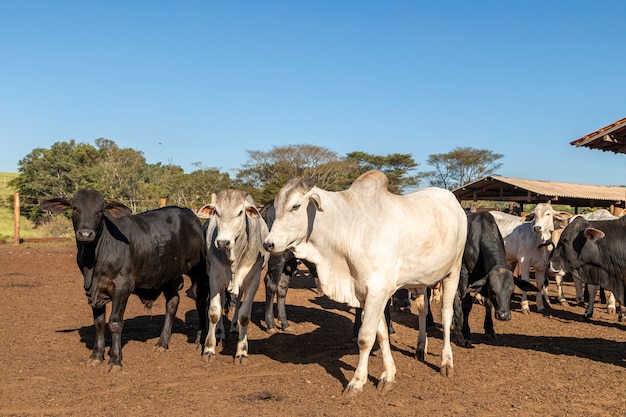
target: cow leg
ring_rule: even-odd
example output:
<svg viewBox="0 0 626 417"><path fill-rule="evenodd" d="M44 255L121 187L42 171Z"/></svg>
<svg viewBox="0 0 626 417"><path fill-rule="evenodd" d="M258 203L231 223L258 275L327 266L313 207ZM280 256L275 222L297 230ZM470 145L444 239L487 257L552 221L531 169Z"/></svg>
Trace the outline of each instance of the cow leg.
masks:
<svg viewBox="0 0 626 417"><path fill-rule="evenodd" d="M427 317L429 309L429 300L426 287L418 290L415 302L418 318L418 336L415 356L417 360L424 362L427 351L428 344L426 331L427 327Z"/></svg>
<svg viewBox="0 0 626 417"><path fill-rule="evenodd" d="M537 311L542 312L545 310L544 301L547 297L547 287L544 286L546 282L545 271L535 270L535 276L537 287L540 291L537 293L536 298ZM550 304L547 302L548 306Z"/></svg>
<svg viewBox="0 0 626 417"><path fill-rule="evenodd" d="M244 282L250 281L250 287L244 288L242 294L237 299L238 301L236 311L238 316L233 318L233 322L237 319L239 334L236 352L234 358L234 363L244 365L248 362L248 351L247 328L250 321L252 308L254 297L257 291L260 281L259 277L261 272L261 265L257 265L256 267L252 268ZM243 302L241 299L243 296Z"/></svg>
<svg viewBox="0 0 626 417"><path fill-rule="evenodd" d="M208 312L207 307L209 295L209 282L207 278L203 279L198 279L196 282L196 294L195 301L198 318L198 327L195 345L201 348L202 352L203 343L206 339L208 331Z"/></svg>
<svg viewBox="0 0 626 417"><path fill-rule="evenodd" d="M467 348L473 348L471 337L471 330L469 324L469 316L471 311L473 307L473 302L472 297L468 292L463 299L462 302L463 323L461 332L464 340L464 346Z"/></svg>
<svg viewBox="0 0 626 417"><path fill-rule="evenodd" d="M530 275L529 266L528 262L521 261L518 265L520 272L520 278L526 282L530 282ZM527 291L522 291L521 300L521 309L522 313L526 314L530 314L529 303L527 297ZM540 295L537 296L540 297Z"/></svg>
<svg viewBox="0 0 626 417"><path fill-rule="evenodd" d="M619 322L625 322L626 320L626 308L625 306L620 304L619 308L618 321Z"/></svg>
<svg viewBox="0 0 626 417"><path fill-rule="evenodd" d="M385 393L391 390L395 384L396 369L391 352L389 337L391 333L387 324L392 322L389 320L380 320L378 325L376 334L378 343L381 349L383 364L383 371L380 376L377 388L380 393ZM384 315L388 315L390 308L390 298L389 298L386 305Z"/></svg>
<svg viewBox="0 0 626 417"><path fill-rule="evenodd" d="M585 320L589 320L592 318L594 309L595 301L598 289L598 285L590 284L588 286L588 305L586 309L584 314L584 318Z"/></svg>
<svg viewBox="0 0 626 417"><path fill-rule="evenodd" d="M180 300L178 290L182 285L184 277L180 276L168 287L164 288L163 294L166 300L166 310L164 323L160 337L156 344L155 348L159 351L162 352L168 349L173 325Z"/></svg>
<svg viewBox="0 0 626 417"><path fill-rule="evenodd" d="M95 338L93 350L88 361L88 365L94 366L104 363L105 337L105 318L106 308L98 308L100 309L93 308L92 310L94 322L95 333Z"/></svg>
<svg viewBox="0 0 626 417"><path fill-rule="evenodd" d="M617 313L616 312L616 301L615 297L613 293L609 291L609 296L607 306L607 313L612 315ZM601 289L602 293L605 290Z"/></svg>
<svg viewBox="0 0 626 417"><path fill-rule="evenodd" d="M490 299L486 297L485 305L485 309L484 330L486 335L490 336L492 340L496 341L497 339L493 323L492 311L493 305Z"/></svg>
<svg viewBox="0 0 626 417"><path fill-rule="evenodd" d="M555 275L555 279L557 287L557 294L558 300L561 305L567 305L567 301L563 290L563 283L564 275L561 271Z"/></svg>
<svg viewBox="0 0 626 417"><path fill-rule="evenodd" d="M111 313L109 319L109 327L112 339L111 348L109 354L110 356L108 364L109 371L117 371L121 370L122 353L121 349L122 345L122 333L124 325L124 314L128 299L130 295L130 291L116 290L113 297Z"/></svg>
<svg viewBox="0 0 626 417"><path fill-rule="evenodd" d="M265 315L266 331L271 334L276 333L277 331L274 319L274 297L277 292L277 288L276 284L270 276L269 270L264 280L265 284L265 292L266 296L265 303Z"/></svg>
<svg viewBox="0 0 626 417"><path fill-rule="evenodd" d="M211 295L209 304L208 319L208 332L204 343L204 347L202 353L202 360L207 361L215 359L217 342L216 337L216 328L221 320L222 318L222 307L221 294L222 290L217 288L218 287L211 282Z"/></svg>
<svg viewBox="0 0 626 417"><path fill-rule="evenodd" d="M286 297L289 286L290 280L290 275L282 273L278 284L277 291L277 306L278 320L280 321L282 330L288 332L290 325L287 318L286 309Z"/></svg>
<svg viewBox="0 0 626 417"><path fill-rule="evenodd" d="M575 287L576 298L576 302L578 306L584 306L584 284L581 280L577 278L573 278Z"/></svg>
<svg viewBox="0 0 626 417"><path fill-rule="evenodd" d="M241 299L242 295L235 298L234 303L235 303L233 317L231 321L229 332L229 339L237 338L237 335L240 331L239 321L238 323L239 318L241 303Z"/></svg>
<svg viewBox="0 0 626 417"><path fill-rule="evenodd" d="M454 370L453 357L450 338L450 332L453 316L453 309L454 299L456 295L459 280L461 265L461 259L459 258L458 263L458 267L452 269L449 275L443 279L441 284L442 290L442 305L441 312L443 332L443 339L442 358L440 372L443 376L452 376Z"/></svg>
<svg viewBox="0 0 626 417"><path fill-rule="evenodd" d="M386 325L383 318L386 301L391 297L391 293L379 293L369 292L363 305L363 315L362 324L358 333L359 361L353 377L343 392L344 396L350 397L362 392L363 387L367 380L368 370L368 359L377 335L380 345L381 351L383 355L383 373L385 380L379 381L384 385L380 389L386 390L385 385L395 382L395 366L391 357L389 342ZM384 331L380 332L381 327Z"/></svg>

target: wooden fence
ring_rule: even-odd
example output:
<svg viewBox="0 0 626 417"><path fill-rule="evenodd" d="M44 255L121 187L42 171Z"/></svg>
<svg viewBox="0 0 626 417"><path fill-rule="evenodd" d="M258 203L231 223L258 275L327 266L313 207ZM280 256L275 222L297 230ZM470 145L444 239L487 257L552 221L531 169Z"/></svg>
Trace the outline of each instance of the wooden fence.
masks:
<svg viewBox="0 0 626 417"><path fill-rule="evenodd" d="M21 221L21 217L31 213L20 201L20 193L14 193L13 210L14 223L13 244L18 245L25 241L20 237ZM138 200L126 202L127 201L121 201L131 207L137 208L137 212L145 211L159 207L164 207L167 203L167 198L160 198L158 201L154 200ZM44 238L32 238L27 241L36 241L41 240L49 241L60 240L58 241L70 240L67 238L53 238L48 237ZM8 243L6 239L0 239L0 243Z"/></svg>

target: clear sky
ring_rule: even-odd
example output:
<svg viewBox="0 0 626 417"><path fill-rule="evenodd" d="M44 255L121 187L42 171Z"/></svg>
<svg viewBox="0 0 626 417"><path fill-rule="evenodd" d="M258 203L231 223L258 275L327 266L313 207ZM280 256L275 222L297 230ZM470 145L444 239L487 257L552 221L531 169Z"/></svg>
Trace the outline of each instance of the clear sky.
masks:
<svg viewBox="0 0 626 417"><path fill-rule="evenodd" d="M248 1L0 1L0 171L17 171L19 161L36 147L49 148L54 142L72 140L93 144L101 136L123 147L143 151L148 163L173 163L192 173L196 163L230 172L248 161L248 150L267 151L278 145L311 144L325 147L342 155L355 150L374 154L409 153L424 171L428 156L467 146L503 154L499 174L507 177L605 185L626 184L626 155L570 146L570 142L626 116L626 0L365 1L332 0Z"/></svg>

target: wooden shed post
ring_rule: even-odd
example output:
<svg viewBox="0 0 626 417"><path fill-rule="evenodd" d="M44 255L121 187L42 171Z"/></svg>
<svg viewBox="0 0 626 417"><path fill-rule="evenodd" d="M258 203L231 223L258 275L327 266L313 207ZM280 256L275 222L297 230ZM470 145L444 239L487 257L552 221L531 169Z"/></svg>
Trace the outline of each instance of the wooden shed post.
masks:
<svg viewBox="0 0 626 417"><path fill-rule="evenodd" d="M19 246L20 240L20 202L19 193L15 192L14 195L14 244Z"/></svg>
<svg viewBox="0 0 626 417"><path fill-rule="evenodd" d="M160 208L165 207L167 203L167 199L165 198L161 198L160 201L159 206Z"/></svg>

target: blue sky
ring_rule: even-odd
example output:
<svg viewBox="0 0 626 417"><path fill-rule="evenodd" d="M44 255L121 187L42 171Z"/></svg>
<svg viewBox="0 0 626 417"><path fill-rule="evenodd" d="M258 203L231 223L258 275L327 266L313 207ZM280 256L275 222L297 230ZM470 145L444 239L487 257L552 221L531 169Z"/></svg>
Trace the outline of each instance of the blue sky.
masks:
<svg viewBox="0 0 626 417"><path fill-rule="evenodd" d="M565 1L295 1L27 1L0 1L0 171L17 171L19 161L36 147L49 148L54 142L74 140L92 144L100 136L114 141L118 146L143 151L148 163L177 163L188 173L196 169L195 163L231 172L249 160L247 150L268 151L275 146L312 143L343 155L354 150L377 154L410 153L425 171L427 156L467 146L503 154L500 176L603 185L626 184L626 156L571 146L570 142L626 116L626 1Z"/></svg>

